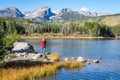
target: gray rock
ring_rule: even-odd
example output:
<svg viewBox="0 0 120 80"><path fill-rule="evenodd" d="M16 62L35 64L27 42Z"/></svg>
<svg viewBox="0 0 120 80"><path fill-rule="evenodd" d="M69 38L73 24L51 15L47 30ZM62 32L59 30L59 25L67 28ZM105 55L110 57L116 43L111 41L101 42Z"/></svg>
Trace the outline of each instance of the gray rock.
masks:
<svg viewBox="0 0 120 80"><path fill-rule="evenodd" d="M34 60L38 60L38 57L39 59L41 54L30 54L32 55L29 54L28 58L29 56L29 58ZM31 57L30 58L30 56L31 56Z"/></svg>
<svg viewBox="0 0 120 80"><path fill-rule="evenodd" d="M65 57L64 61L68 61L70 59L66 58Z"/></svg>
<svg viewBox="0 0 120 80"><path fill-rule="evenodd" d="M75 59L75 57L71 57L72 62L73 61L77 61Z"/></svg>
<svg viewBox="0 0 120 80"><path fill-rule="evenodd" d="M87 64L89 64L87 65L91 64L88 60L86 63Z"/></svg>
<svg viewBox="0 0 120 80"><path fill-rule="evenodd" d="M16 53L14 54L18 57L22 56L20 57L26 57L27 55L28 54L24 52L22 53Z"/></svg>
<svg viewBox="0 0 120 80"><path fill-rule="evenodd" d="M12 45L14 45L14 48L11 50L15 53L25 53L23 52L27 53L34 52L34 49L32 45L28 43L24 42L16 42Z"/></svg>
<svg viewBox="0 0 120 80"><path fill-rule="evenodd" d="M86 62L86 59L80 56L77 58L78 63L79 62Z"/></svg>
<svg viewBox="0 0 120 80"><path fill-rule="evenodd" d="M94 63L99 63L101 61L97 60L93 60Z"/></svg>
<svg viewBox="0 0 120 80"><path fill-rule="evenodd" d="M12 61L25 60L36 61L40 60L38 61L43 61L43 59L40 55L42 54L29 53L28 54L24 53L18 53L14 54L9 56L9 55L5 57L5 59L3 60L8 61Z"/></svg>

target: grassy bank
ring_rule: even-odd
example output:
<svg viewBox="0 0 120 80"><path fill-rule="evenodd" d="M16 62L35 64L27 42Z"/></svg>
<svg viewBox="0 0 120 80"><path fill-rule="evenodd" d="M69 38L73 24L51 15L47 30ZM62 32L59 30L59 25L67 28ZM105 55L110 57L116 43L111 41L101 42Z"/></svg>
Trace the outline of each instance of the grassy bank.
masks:
<svg viewBox="0 0 120 80"><path fill-rule="evenodd" d="M35 78L42 77L50 75L56 75L61 69L62 68L64 67L66 69L80 69L85 65L83 63L77 62L57 62L53 63L45 64L41 66L35 66L27 68L12 68L4 69L0 69L0 79L3 80L34 80Z"/></svg>

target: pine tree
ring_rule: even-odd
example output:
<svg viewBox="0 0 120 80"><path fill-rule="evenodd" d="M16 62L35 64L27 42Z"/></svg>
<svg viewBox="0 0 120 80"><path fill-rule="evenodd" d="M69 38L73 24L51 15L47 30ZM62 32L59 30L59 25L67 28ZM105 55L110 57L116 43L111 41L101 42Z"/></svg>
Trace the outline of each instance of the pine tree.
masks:
<svg viewBox="0 0 120 80"><path fill-rule="evenodd" d="M1 29L2 26L0 24L0 55L2 55L4 51L3 50L3 45L4 47L3 41L4 33L2 27Z"/></svg>

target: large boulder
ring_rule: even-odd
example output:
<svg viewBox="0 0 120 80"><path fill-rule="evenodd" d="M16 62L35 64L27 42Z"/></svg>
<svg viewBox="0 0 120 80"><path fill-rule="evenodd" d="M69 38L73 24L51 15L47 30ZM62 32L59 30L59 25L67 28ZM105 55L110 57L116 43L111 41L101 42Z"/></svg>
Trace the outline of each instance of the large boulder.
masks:
<svg viewBox="0 0 120 80"><path fill-rule="evenodd" d="M34 52L34 49L32 45L26 42L16 42L12 45L15 47L11 50L15 53L25 53L23 52L27 53Z"/></svg>

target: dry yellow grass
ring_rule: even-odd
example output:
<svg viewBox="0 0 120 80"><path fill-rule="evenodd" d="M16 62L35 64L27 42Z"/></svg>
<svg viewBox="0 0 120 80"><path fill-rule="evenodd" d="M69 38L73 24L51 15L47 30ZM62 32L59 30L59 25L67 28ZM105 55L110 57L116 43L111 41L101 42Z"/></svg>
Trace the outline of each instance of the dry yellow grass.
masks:
<svg viewBox="0 0 120 80"><path fill-rule="evenodd" d="M40 66L35 66L27 68L14 68L4 69L0 69L0 80L33 80L38 77L41 77L49 75L53 75L57 74L60 69L64 67L66 68L64 69L70 69L81 68L85 65L83 63L77 62L57 62L53 63L47 64Z"/></svg>
<svg viewBox="0 0 120 80"><path fill-rule="evenodd" d="M64 68L69 70L76 69L82 69L80 68L84 66L83 63L77 62L66 62L64 63L63 64Z"/></svg>
<svg viewBox="0 0 120 80"><path fill-rule="evenodd" d="M46 55L51 58L53 61L59 61L60 59L60 55L57 53L54 53Z"/></svg>

